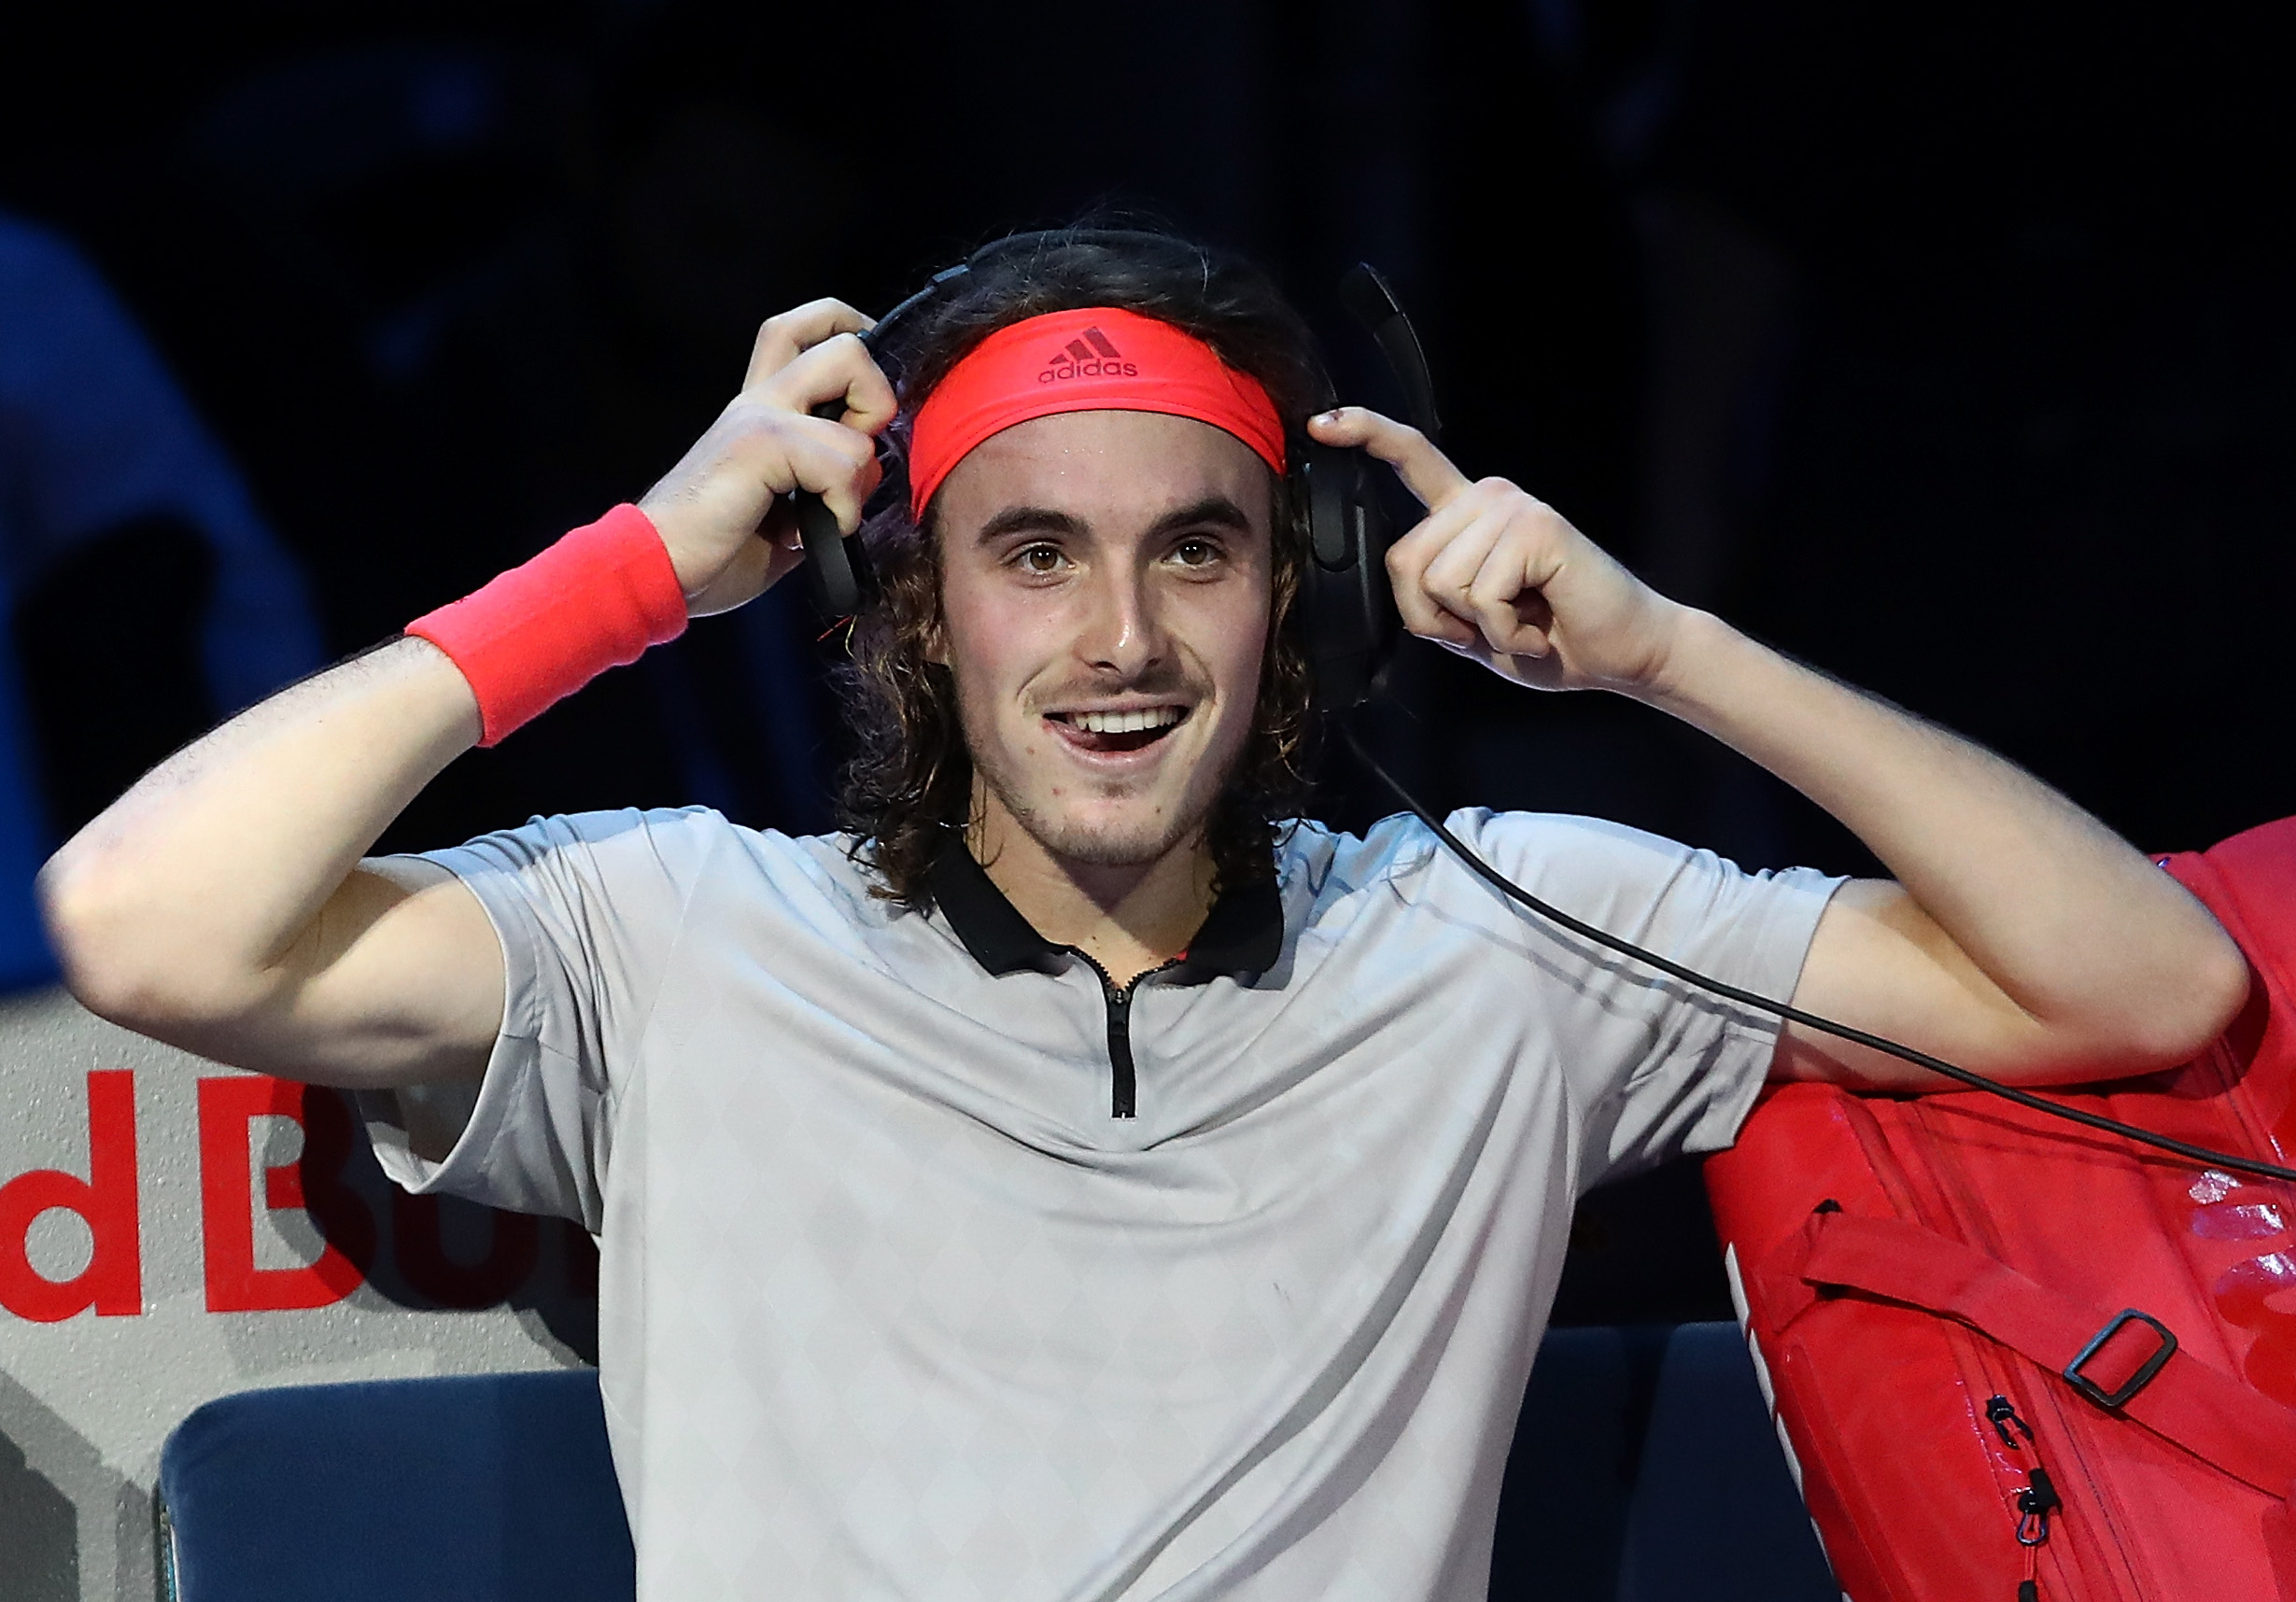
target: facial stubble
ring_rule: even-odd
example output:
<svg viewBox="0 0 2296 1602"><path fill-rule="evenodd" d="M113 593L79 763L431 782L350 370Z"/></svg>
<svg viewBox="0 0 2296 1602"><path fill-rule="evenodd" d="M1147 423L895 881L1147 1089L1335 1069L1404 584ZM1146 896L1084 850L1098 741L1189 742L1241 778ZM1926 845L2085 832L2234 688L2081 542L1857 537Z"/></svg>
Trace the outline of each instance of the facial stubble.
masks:
<svg viewBox="0 0 2296 1602"><path fill-rule="evenodd" d="M1176 849L1204 840L1212 813L1243 762L1248 738L1235 741L1226 752L1206 752L1198 761L1209 769L1212 781L1206 785L1199 773L1180 789L1178 810L1141 817L1127 829L1049 811L1029 802L1023 775L1014 770L1021 759L1007 763L1005 751L983 723L994 715L983 709L979 714L960 688L958 698L960 718L977 778L1032 840L1055 860L1105 868L1146 866L1159 861Z"/></svg>

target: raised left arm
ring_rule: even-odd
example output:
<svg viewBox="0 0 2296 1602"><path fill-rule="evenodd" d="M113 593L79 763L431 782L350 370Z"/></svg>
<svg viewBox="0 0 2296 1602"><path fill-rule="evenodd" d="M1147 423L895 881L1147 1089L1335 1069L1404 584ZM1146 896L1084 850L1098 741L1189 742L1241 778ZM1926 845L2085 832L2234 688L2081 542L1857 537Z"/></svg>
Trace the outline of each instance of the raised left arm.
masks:
<svg viewBox="0 0 2296 1602"><path fill-rule="evenodd" d="M1659 597L1546 506L1501 479L1470 483L1420 435L1375 415L1349 407L1310 425L1326 443L1361 445L1395 465L1430 513L1392 549L1388 567L1407 627L1520 682L1545 689L1605 688L1650 703L1703 729L1791 783L1853 831L1895 877L1844 885L1823 917L1793 1000L1800 1007L1887 1036L2000 1079L2031 1084L2117 1077L2171 1066L2203 1049L2244 1002L2249 978L2242 954L2204 908L2166 874L2064 797L1982 748L1783 657L1711 616ZM1940 1089L1937 1075L1795 1024L1782 1034L1772 1074L1898 1089Z"/></svg>
<svg viewBox="0 0 2296 1602"><path fill-rule="evenodd" d="M1684 613L1662 675L1641 696L1722 739L1809 795L1857 835L1895 877L1844 885L1824 914L1793 999L1800 1007L1866 1029L2006 1081L2037 1083L2115 1077L2164 1068L2196 1054L2223 1028L2247 993L2247 963L2211 915L2172 878L2062 795L1988 751L1781 656L1704 613ZM1895 1059L1791 1024L1782 1039L1772 1074L1907 1089L1937 1088L1937 1077Z"/></svg>

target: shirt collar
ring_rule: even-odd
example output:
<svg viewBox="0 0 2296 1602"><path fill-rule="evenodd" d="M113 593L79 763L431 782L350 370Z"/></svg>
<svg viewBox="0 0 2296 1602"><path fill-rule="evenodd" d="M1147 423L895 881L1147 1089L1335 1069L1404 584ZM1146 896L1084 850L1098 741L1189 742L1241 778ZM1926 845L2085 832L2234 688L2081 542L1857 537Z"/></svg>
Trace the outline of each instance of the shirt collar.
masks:
<svg viewBox="0 0 2296 1602"><path fill-rule="evenodd" d="M1075 949L1049 942L1021 915L962 844L952 840L927 872L927 892L972 957L991 975L1000 977L1023 968L1048 972ZM1171 974L1171 983L1203 984L1218 976L1257 975L1274 966L1281 951L1283 934L1281 896L1272 877L1220 894Z"/></svg>

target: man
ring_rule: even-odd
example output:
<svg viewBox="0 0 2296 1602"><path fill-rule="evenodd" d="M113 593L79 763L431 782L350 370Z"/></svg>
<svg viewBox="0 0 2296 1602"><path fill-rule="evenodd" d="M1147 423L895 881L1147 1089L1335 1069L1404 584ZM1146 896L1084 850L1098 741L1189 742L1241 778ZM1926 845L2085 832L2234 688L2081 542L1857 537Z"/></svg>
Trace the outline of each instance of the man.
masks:
<svg viewBox="0 0 2296 1602"><path fill-rule="evenodd" d="M1467 482L1423 437L1359 408L1329 409L1299 322L1257 275L1175 241L1078 232L982 256L903 339L899 397L853 336L866 320L824 301L767 323L740 397L651 494L382 649L274 699L168 762L57 855L44 882L73 986L95 1011L223 1061L367 1090L383 1155L401 1181L577 1216L603 1237L601 1375L646 1596L1479 1597L1514 1408L1552 1295L1573 1198L1608 1173L1729 1141L1767 1071L1918 1088L1903 1065L1733 1008L1525 919L1398 819L1356 840L1281 818L1303 681L1283 621L1302 560L1282 477L1297 429L1389 461L1430 510L1388 563L1408 625L1528 685L1630 694L1709 730L1800 787L1860 834L1896 881L1745 875L1708 855L1597 822L1460 813L1454 825L1511 878L1588 919L1702 970L2014 1080L2141 1072L2188 1057L2223 1026L2247 987L2238 951L2175 883L2058 795L1982 752L1804 669L1647 589L1551 511L1503 481ZM427 859L359 860L387 822L448 761L697 614L741 604L796 563L775 498L802 486L855 527L887 428L902 442L908 493L870 527L885 593L856 624L850 836L791 841L697 811L554 819Z"/></svg>

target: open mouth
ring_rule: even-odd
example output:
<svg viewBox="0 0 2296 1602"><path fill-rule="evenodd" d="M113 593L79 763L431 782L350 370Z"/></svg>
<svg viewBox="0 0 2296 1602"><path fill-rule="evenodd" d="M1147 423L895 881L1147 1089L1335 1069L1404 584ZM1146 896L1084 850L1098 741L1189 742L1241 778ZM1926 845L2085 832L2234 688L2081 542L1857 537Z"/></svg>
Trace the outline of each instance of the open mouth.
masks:
<svg viewBox="0 0 2296 1602"><path fill-rule="evenodd" d="M1115 711L1077 711L1047 714L1051 721L1063 724L1069 739L1083 750L1104 752L1125 752L1144 750L1168 735L1189 718L1190 708L1164 706Z"/></svg>

